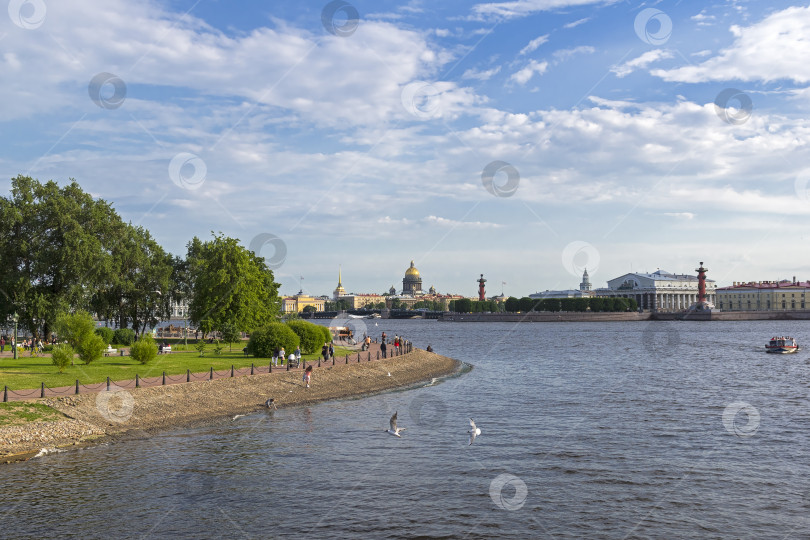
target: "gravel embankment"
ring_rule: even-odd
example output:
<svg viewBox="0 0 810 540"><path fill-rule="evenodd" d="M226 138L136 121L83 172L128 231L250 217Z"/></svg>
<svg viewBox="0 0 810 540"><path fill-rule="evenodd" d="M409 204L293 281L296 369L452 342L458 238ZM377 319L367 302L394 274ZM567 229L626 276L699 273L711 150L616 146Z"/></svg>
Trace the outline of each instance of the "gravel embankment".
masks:
<svg viewBox="0 0 810 540"><path fill-rule="evenodd" d="M125 390L37 400L67 415L63 421L31 422L25 425L0 428L0 458L7 461L29 457L44 448L75 445L104 436L113 437L125 434L147 434L153 430L195 423L229 415L250 413L262 407L267 398L273 398L278 407L283 407L373 393L411 385L456 372L461 364L457 360L415 349L411 354L385 360L314 368L310 389L305 387L300 372L282 372L166 386Z"/></svg>

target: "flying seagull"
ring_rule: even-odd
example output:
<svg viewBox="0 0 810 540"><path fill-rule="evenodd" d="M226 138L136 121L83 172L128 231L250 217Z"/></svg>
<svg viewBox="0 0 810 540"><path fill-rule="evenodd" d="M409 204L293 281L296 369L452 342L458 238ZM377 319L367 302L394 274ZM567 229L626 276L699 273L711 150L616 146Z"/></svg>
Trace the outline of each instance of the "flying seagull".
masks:
<svg viewBox="0 0 810 540"><path fill-rule="evenodd" d="M396 411L390 419L390 428L386 432L397 437L401 437L400 432L405 430L407 428L397 428L397 413Z"/></svg>
<svg viewBox="0 0 810 540"><path fill-rule="evenodd" d="M475 422L470 417L470 424L471 428L469 431L469 445L473 445L472 444L477 436L481 434L481 432L480 428L477 428Z"/></svg>

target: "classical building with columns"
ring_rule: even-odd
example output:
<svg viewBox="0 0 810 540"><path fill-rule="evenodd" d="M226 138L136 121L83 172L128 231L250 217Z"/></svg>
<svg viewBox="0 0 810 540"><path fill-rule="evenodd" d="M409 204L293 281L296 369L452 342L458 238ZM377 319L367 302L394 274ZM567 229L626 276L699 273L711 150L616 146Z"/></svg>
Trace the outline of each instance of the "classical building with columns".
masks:
<svg viewBox="0 0 810 540"><path fill-rule="evenodd" d="M629 273L608 281L608 287L597 289L594 295L598 297L622 297L635 299L641 309L654 311L679 311L687 309L698 301L698 277L694 275L680 274L674 274L661 270L651 273ZM711 305L715 304L716 290L716 284L714 280L706 279L706 300Z"/></svg>

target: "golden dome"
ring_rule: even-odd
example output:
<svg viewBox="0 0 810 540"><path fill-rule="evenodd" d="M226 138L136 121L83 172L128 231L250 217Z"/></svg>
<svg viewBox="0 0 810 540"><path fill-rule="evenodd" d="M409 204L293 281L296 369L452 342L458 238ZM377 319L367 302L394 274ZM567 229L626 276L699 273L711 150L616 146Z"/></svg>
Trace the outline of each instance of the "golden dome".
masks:
<svg viewBox="0 0 810 540"><path fill-rule="evenodd" d="M410 266L406 271L405 274L406 277L412 276L413 277L420 277L420 275L419 271L415 268L414 263L414 261L411 261Z"/></svg>

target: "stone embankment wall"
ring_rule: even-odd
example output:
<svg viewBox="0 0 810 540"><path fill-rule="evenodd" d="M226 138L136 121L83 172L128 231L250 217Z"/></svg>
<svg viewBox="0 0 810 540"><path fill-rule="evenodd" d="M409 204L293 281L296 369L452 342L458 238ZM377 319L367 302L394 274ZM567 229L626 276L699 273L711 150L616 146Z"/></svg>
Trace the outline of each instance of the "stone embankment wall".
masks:
<svg viewBox="0 0 810 540"><path fill-rule="evenodd" d="M595 313L587 312L531 312L529 313L471 313L467 314L445 313L440 320L456 322L577 322L637 321L645 321L650 319L651 314L647 312L642 313L634 312L599 312Z"/></svg>

